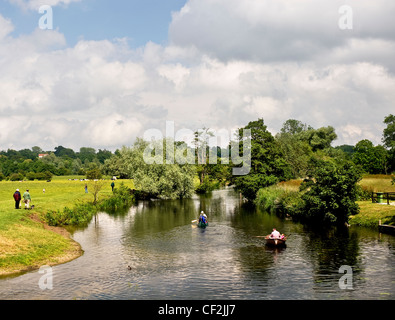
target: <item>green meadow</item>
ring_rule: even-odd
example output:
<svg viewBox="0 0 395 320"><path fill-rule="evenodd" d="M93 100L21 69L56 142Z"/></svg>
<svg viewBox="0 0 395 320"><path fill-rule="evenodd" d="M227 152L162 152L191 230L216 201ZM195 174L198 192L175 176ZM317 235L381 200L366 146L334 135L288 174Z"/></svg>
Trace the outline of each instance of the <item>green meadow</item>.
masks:
<svg viewBox="0 0 395 320"><path fill-rule="evenodd" d="M82 253L80 246L70 238L66 229L58 227L51 227L42 222L47 211L62 211L65 207L72 208L78 203L93 202L92 182L80 181L81 176L66 176L64 177L54 177L51 182L39 181L28 181L18 182L4 181L0 182L0 276L36 269L43 265L53 265L69 261L81 255ZM32 199L31 204L35 208L25 211L23 202L20 210L15 209L13 194L18 187L22 195L28 188ZM111 180L104 180L101 189L98 193L98 198L101 199L112 196ZM129 180L122 180L128 186L133 188L133 182ZM88 187L88 194L84 189L86 183ZM115 181L116 187L122 181Z"/></svg>
<svg viewBox="0 0 395 320"><path fill-rule="evenodd" d="M350 217L350 224L363 226L377 228L379 221L383 224L395 225L395 201L391 201L392 205L374 203L370 200L366 201L359 201L357 202L360 208L360 214ZM368 192L395 192L395 186L391 183L393 176L385 175L365 175L360 183L363 189L367 190Z"/></svg>

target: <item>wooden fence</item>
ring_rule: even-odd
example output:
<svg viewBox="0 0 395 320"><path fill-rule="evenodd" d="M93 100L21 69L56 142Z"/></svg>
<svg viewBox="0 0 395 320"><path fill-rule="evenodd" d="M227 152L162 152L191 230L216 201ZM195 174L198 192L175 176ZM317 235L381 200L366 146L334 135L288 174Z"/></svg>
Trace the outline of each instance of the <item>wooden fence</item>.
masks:
<svg viewBox="0 0 395 320"><path fill-rule="evenodd" d="M372 192L372 203L385 203L385 202L389 205L391 200L395 201L395 192Z"/></svg>

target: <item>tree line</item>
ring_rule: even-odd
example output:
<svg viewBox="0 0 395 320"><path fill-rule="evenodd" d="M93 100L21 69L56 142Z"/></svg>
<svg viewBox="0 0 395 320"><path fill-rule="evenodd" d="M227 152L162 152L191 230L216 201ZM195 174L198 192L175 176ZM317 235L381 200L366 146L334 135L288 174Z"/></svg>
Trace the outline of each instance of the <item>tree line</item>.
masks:
<svg viewBox="0 0 395 320"><path fill-rule="evenodd" d="M197 160L194 166L185 166L177 164L172 168L180 167L199 178L199 184L195 191L204 193L224 184L233 184L243 189L243 194L249 199L253 199L258 189L278 182L295 178L304 178L311 169L311 157L322 159L328 158L348 160L359 166L364 172L374 174L388 174L395 171L395 116L391 114L383 119L386 126L383 132L382 140L383 144L375 145L367 139L359 141L355 146L347 145L332 147L332 143L338 138L334 128L329 126L316 129L298 120L292 119L285 121L279 133L274 136L268 131L263 119L252 121L243 128L239 128L237 139L242 148L243 130L250 129L252 135L251 156L251 170L247 176L238 177L232 176L232 169L235 165L222 159L221 154L229 154L230 146L225 151L219 147L209 147L206 138L210 136L210 130L206 128L196 132L191 147L186 147L185 152L192 152ZM124 147L114 152L87 147L83 147L77 152L69 148L61 146L55 147L53 151L44 151L36 145L30 149L0 151L0 179L14 180L31 179L49 179L53 175L86 175L90 173L92 177L99 177L103 174L125 178L133 178L140 177L140 181L145 181L144 175L140 172L144 167L146 176L152 175L142 161L142 147L146 145L143 140L138 139L133 147ZM218 154L217 163L213 164L199 159L198 149L207 149L206 154L213 152ZM157 174L165 174L167 168L160 172L156 165ZM174 141L175 146L185 143ZM45 155L39 159L39 154ZM190 192L184 192L186 196Z"/></svg>
<svg viewBox="0 0 395 320"><path fill-rule="evenodd" d="M31 180L37 179L40 180L50 180L53 175L57 176L72 175L85 175L91 170L97 170L101 171L105 161L111 157L113 153L107 150L100 150L96 151L94 148L86 147L81 147L78 153L69 148L61 146L55 147L54 151L43 151L39 146L35 146L30 149L23 149L18 151L10 149L6 151L0 151L0 180L10 180L14 181L26 179Z"/></svg>

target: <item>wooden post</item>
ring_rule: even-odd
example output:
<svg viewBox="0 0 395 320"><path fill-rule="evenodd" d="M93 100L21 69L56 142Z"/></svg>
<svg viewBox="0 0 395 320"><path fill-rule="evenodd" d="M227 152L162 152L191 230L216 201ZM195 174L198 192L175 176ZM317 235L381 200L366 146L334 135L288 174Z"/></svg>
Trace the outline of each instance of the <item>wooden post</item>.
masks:
<svg viewBox="0 0 395 320"><path fill-rule="evenodd" d="M389 193L387 193L387 205L389 205L390 204L389 199Z"/></svg>

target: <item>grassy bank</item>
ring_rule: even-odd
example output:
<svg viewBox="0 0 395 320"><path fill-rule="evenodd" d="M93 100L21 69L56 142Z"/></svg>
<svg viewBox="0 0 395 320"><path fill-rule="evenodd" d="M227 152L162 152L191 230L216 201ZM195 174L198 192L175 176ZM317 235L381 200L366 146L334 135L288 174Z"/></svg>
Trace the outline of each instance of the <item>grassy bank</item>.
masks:
<svg viewBox="0 0 395 320"><path fill-rule="evenodd" d="M382 175L365 175L359 183L363 194L361 194L361 201L357 201L360 209L359 215L350 216L349 225L357 225L372 228L378 228L379 219L384 224L395 225L395 205L390 205L374 203L369 199L370 192L395 192L395 185L391 185L392 176ZM298 206L300 200L299 187L303 180L299 179L280 183L274 186L259 190L257 197L256 204L267 210L273 210L281 211L292 216L294 208Z"/></svg>
<svg viewBox="0 0 395 320"><path fill-rule="evenodd" d="M43 265L53 265L69 261L81 255L81 247L71 239L67 231L63 228L50 226L42 221L48 212L64 212L65 208L73 209L76 205L83 206L93 201L93 196L90 183L88 181L88 193L85 193L84 187L86 182L77 180L67 180L74 177L55 177L51 182L33 181L16 182L4 181L0 182L0 276L37 268ZM29 189L34 207L32 210L14 209L14 202L12 195L18 187L23 195L25 189ZM107 179L98 194L98 200L108 198L112 195L110 183ZM132 181L124 181L130 187L134 186ZM121 183L117 180L116 187Z"/></svg>
<svg viewBox="0 0 395 320"><path fill-rule="evenodd" d="M360 214L350 217L350 225L358 225L373 228L378 228L379 219L384 224L395 225L395 202L392 200L392 205L373 203L369 198L369 200L357 202L360 208ZM387 175L365 175L360 183L363 189L369 194L372 192L395 192L395 185L391 184L392 177Z"/></svg>

